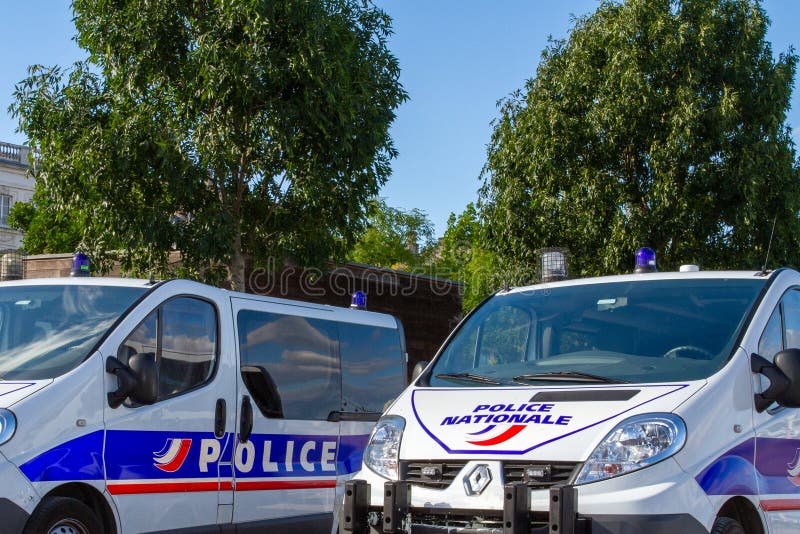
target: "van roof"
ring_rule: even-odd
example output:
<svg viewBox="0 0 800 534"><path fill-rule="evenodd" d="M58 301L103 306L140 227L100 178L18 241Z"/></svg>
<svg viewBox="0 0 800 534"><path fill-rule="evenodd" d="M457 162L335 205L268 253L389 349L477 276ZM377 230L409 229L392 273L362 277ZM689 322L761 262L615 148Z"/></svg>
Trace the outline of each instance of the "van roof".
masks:
<svg viewBox="0 0 800 534"><path fill-rule="evenodd" d="M694 272L662 272L635 274L619 275L571 279L511 288L507 293L523 292L536 289L562 287L622 282L639 282L651 280L718 279L753 279L760 278L765 280L778 271L764 273L757 271L698 271Z"/></svg>
<svg viewBox="0 0 800 534"><path fill-rule="evenodd" d="M371 324L388 328L398 328L398 321L393 315L366 310L356 310L346 307L315 303L226 290L191 280L181 279L172 279L156 282L160 284L176 284L187 285L187 291L191 293L190 286L195 284L213 288L226 297L265 302L324 312L336 312L336 320L342 320L346 322ZM40 278L17 280L0 282L0 287L9 286L41 286L50 285L128 287L139 287L143 289L148 289L154 285L151 281L143 279L108 277L59 277L55 278Z"/></svg>

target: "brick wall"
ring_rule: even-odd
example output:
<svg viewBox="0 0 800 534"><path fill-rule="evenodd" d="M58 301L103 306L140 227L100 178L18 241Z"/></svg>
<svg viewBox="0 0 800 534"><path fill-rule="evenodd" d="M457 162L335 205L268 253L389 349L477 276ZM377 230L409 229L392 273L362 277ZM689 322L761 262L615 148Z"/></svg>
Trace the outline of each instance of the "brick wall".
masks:
<svg viewBox="0 0 800 534"><path fill-rule="evenodd" d="M461 283L358 264L343 264L329 263L325 269L307 269L289 266L267 270L249 268L246 276L247 292L251 293L337 306L349 306L352 293L359 290L368 294L368 310L391 314L399 318L404 326L409 356L409 374L417 361L431 359L448 334L461 318L462 287ZM73 255L29 255L25 261L25 278L61 277L69 275ZM119 270L115 269L108 276L120 276Z"/></svg>

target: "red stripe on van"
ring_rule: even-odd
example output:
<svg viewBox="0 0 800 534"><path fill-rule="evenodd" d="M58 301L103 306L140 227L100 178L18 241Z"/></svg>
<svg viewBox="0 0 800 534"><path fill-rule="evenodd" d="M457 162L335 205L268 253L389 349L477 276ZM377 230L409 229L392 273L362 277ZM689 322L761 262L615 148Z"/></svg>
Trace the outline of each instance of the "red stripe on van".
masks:
<svg viewBox="0 0 800 534"><path fill-rule="evenodd" d="M107 488L110 494L117 495L194 492L221 491L233 491L233 484L230 480L219 483L215 482L183 482L116 484L109 484ZM298 480L296 481L240 481L236 483L236 491L262 491L292 489L313 489L336 488L336 480Z"/></svg>
<svg viewBox="0 0 800 534"><path fill-rule="evenodd" d="M492 438L480 441L468 441L468 443L479 446L489 446L499 444L507 441L518 434L524 429L526 428L526 425L513 425L499 435Z"/></svg>
<svg viewBox="0 0 800 534"><path fill-rule="evenodd" d="M221 486L219 482L170 482L166 483L144 483L107 485L108 492L114 495L144 494L155 493L201 492L214 491L218 491ZM225 482L222 485L224 490Z"/></svg>
<svg viewBox="0 0 800 534"><path fill-rule="evenodd" d="M768 500L763 500L759 503L764 511L777 511L796 510L800 510L800 499L772 499Z"/></svg>
<svg viewBox="0 0 800 534"><path fill-rule="evenodd" d="M336 488L336 480L298 480L294 481L236 481L236 491L280 490L287 489L305 489L332 488Z"/></svg>

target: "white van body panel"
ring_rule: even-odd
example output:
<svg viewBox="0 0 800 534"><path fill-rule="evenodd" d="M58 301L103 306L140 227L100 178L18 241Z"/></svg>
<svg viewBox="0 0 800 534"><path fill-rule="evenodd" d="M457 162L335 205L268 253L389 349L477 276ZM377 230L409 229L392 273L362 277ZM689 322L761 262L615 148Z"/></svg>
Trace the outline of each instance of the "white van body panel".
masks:
<svg viewBox="0 0 800 534"><path fill-rule="evenodd" d="M624 474L573 486L577 493L577 513L584 517L613 518L609 523L597 523L602 532L628 532L637 525L662 533L660 520L688 515L694 532L710 532L721 513L749 502L748 520L758 522L765 533L788 533L800 530L800 409L774 405L759 413L753 397L765 391L770 380L752 369L751 356L759 353L759 343L777 306L781 305L785 348L800 348L785 332L800 332L800 313L783 303L800 288L800 274L784 268L776 273L732 272L660 273L571 280L503 291L493 298L500 301L507 295L548 295L557 288L596 289L603 284L672 280L764 280L764 286L740 322L729 359L705 379L654 383L592 383L558 386L494 385L476 375L472 386L469 375L462 377L463 383L444 386L412 383L385 414L405 420L398 456L399 464L415 464L450 467L452 483L442 488L409 479L411 519L425 510L454 510L451 532L458 533L473 511L476 516L502 517L506 464L516 461L548 466L567 462L576 466L566 484L574 484L577 472L614 428L628 417L645 414L673 414L685 423L686 440L682 448L664 460ZM386 479L366 466L354 477L370 484L370 512L381 517ZM482 463L492 476L487 486L477 495L465 490L466 476ZM546 515L551 504L548 489L530 490L530 512ZM628 399L606 400L610 392L637 391ZM445 520L433 522L430 515L418 520L444 529ZM458 327L439 352L438 359L460 331ZM535 366L536 371L546 370L547 358ZM488 370L483 378L500 380ZM603 393L587 401L592 391ZM597 349L595 358L608 357ZM450 378L459 381L457 369ZM760 355L771 361L774 354ZM588 395L586 402L580 402L581 395ZM634 520L624 528L626 518ZM598 305L614 306L601 300ZM426 372L434 369L436 358Z"/></svg>
<svg viewBox="0 0 800 534"><path fill-rule="evenodd" d="M17 522L34 513L47 494L62 494L70 487L93 491L119 534L180 529L211 531L226 528L264 529L273 521L290 521L307 515L332 521L335 489L360 468L361 452L374 421L302 421L256 418L251 440L240 441L242 399L250 395L242 381L235 310L262 309L293 316L322 318L334 322L384 328L403 335L398 322L389 315L236 293L181 279L155 285L143 280L85 278L31 280L2 283L0 287L69 286L142 288L142 296L122 315L81 364L53 379L0 381L0 408L11 410L17 423L14 435L0 447L0 509L5 519L11 509ZM107 360L116 358L123 342L168 303L188 300L212 307L217 320L215 365L209 378L198 386L145 406L130 402L111 408L108 395L119 388L118 378L106 371ZM296 448L289 460L265 454L264 445L268 438L283 442L296 441ZM251 469L270 469L282 465L283 477L249 477ZM395 370L400 381L405 379L403 344L400 336ZM191 365L195 356L188 352L181 361ZM224 428L216 428L215 416L224 418ZM344 449L351 457L336 457Z"/></svg>

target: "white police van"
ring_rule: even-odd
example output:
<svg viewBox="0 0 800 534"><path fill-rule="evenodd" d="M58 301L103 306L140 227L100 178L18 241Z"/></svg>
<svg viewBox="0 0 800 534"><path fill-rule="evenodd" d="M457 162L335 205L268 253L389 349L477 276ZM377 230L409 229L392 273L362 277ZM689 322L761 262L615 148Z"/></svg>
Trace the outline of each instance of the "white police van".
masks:
<svg viewBox="0 0 800 534"><path fill-rule="evenodd" d="M528 534L535 533L793 533L800 532L800 409L800 345L800 273L785 268L772 272L700 272L688 265L688 272L654 273L562 281L500 291L471 313L450 336L437 355L377 423L364 454L364 468L347 484L339 532Z"/></svg>
<svg viewBox="0 0 800 534"><path fill-rule="evenodd" d="M405 386L405 350L401 326L394 316L235 293L184 280L154 283L127 279L66 278L0 283L0 533L88 534L163 531L208 532L331 532L334 502L340 499L344 481L360 468L361 456L371 428L387 404Z"/></svg>

